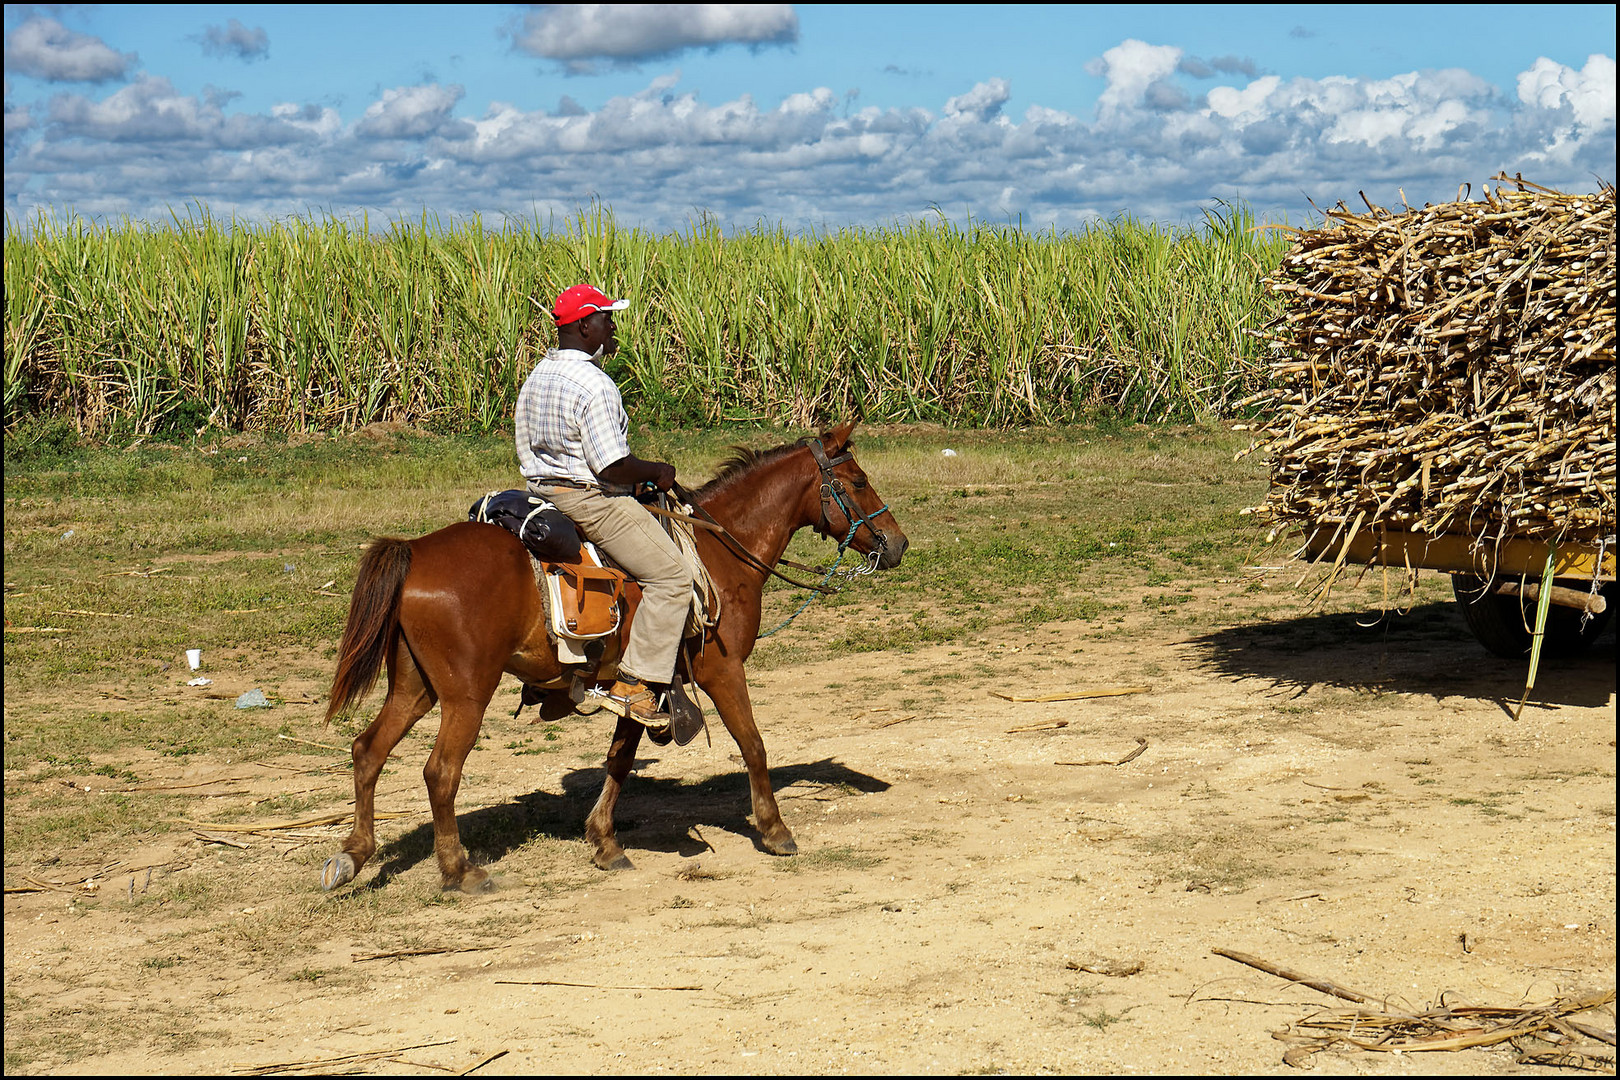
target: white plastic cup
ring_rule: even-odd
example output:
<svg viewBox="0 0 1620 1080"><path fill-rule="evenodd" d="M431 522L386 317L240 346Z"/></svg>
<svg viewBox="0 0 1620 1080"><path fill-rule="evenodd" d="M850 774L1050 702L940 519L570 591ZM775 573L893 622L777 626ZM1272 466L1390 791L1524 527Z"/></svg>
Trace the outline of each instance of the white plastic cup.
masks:
<svg viewBox="0 0 1620 1080"><path fill-rule="evenodd" d="M190 649L186 651L187 661L192 671L198 670L200 666L201 649Z"/></svg>

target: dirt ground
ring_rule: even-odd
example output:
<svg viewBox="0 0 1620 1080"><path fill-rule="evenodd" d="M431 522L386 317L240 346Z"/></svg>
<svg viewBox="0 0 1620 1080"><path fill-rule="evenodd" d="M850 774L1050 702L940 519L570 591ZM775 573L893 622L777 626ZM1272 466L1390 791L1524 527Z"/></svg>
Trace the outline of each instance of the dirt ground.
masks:
<svg viewBox="0 0 1620 1080"><path fill-rule="evenodd" d="M382 851L344 891L320 894L319 866L347 830L341 825L230 833L160 822L139 846L31 871L56 889L7 893L4 906L7 1071L122 1074L311 1071L534 1073L1288 1073L1275 1031L1348 1003L1212 953L1227 948L1359 991L1398 1011L1444 1004L1521 1007L1615 988L1615 637L1612 628L1586 658L1543 666L1535 702L1512 720L1525 668L1492 658L1464 635L1451 604L1427 603L1386 629L1357 628L1355 614L1292 615L1212 586L1190 601L1214 617L1214 629L1171 633L1151 610L1108 625L1069 622L998 640L841 657L754 674L752 683L783 811L803 854L776 859L757 848L736 748L710 711L713 745L645 749L619 809L632 872L594 870L579 826L599 786L609 720L572 717L553 734L510 716L516 688L502 686L458 797L464 840L501 886L491 896L440 898L420 773L438 713L408 739L380 785ZM251 761L153 759L129 764L145 783L197 784L194 820L280 793L313 791L321 812L341 813L350 796L345 754L343 734L319 727L321 685L279 682L290 732ZM1545 1073L1508 1047L1394 1055L1340 1045L1305 1059L1304 1067L1335 1073ZM1142 686L1140 693L1043 704L995 696ZM88 800L118 782L89 774L74 781ZM1576 1019L1612 1032L1613 1001ZM238 685L216 686L227 723Z"/></svg>

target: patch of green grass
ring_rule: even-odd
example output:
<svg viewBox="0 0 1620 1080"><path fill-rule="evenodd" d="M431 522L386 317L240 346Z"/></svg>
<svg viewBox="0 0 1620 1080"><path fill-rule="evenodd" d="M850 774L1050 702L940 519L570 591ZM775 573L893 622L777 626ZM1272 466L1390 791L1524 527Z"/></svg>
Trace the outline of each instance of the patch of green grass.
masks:
<svg viewBox="0 0 1620 1080"><path fill-rule="evenodd" d="M1093 1012L1079 1011L1078 1015L1081 1021L1085 1026L1101 1031L1128 1018L1126 1014L1131 1010L1127 1008L1119 1014L1110 1013L1106 1008L1100 1008Z"/></svg>
<svg viewBox="0 0 1620 1080"><path fill-rule="evenodd" d="M1140 452L1152 429L1128 426L1115 439L1100 438L1095 429L1069 429L1013 435L955 432L920 445L903 437L886 437L879 449L857 433L860 457L912 544L901 566L853 583L835 599L813 602L788 630L760 644L752 663L765 667L837 655L975 640L1061 621L1096 621L1127 607L1105 595L1118 585L1121 565L1197 545L1208 570L1234 576L1255 540L1252 528L1234 510L1264 498L1264 469L1229 458L1242 444L1237 435L1216 429L1196 429L1155 455ZM949 470L974 482L955 485L957 507L913 506L913 494L952 492L935 456L946 439L959 448ZM766 591L765 623L771 626L791 611L798 595L774 583ZM825 561L829 548L801 532L786 555L800 562ZM970 605L940 600L967 594ZM1049 481L1072 470L1078 478Z"/></svg>
<svg viewBox="0 0 1620 1080"><path fill-rule="evenodd" d="M778 869L789 872L798 872L828 869L859 870L871 868L885 862L885 856L861 850L849 844L803 852L789 859L777 860L774 864Z"/></svg>
<svg viewBox="0 0 1620 1080"><path fill-rule="evenodd" d="M1293 876L1295 872L1279 858L1290 848L1286 843L1269 840L1268 834L1253 826L1224 827L1208 822L1207 827L1196 832L1167 832L1146 837L1142 842L1157 873L1168 880L1195 881L1233 892L1245 891L1254 881Z"/></svg>
<svg viewBox="0 0 1620 1080"><path fill-rule="evenodd" d="M1504 792L1492 792L1479 797L1455 797L1448 800L1452 805L1460 806L1473 807L1486 816L1501 816L1511 814L1508 810L1503 809L1501 801L1511 793Z"/></svg>
<svg viewBox="0 0 1620 1080"><path fill-rule="evenodd" d="M6 866L31 864L47 858L70 856L85 846L121 842L150 831L154 823L177 817L186 800L167 793L105 793L65 792L57 780L8 787L5 836Z"/></svg>
<svg viewBox="0 0 1620 1080"><path fill-rule="evenodd" d="M235 710L229 700L184 701L164 687L144 692L154 699L142 708L117 711L91 711L70 705L26 702L6 707L5 752L8 769L27 769L42 764L85 771L109 768L122 773L115 759L126 757L128 748L139 748L180 759L207 752L261 753L266 745L274 745L285 721L275 709ZM8 648L7 679L20 678L20 673L14 674ZM20 683L11 682L13 693Z"/></svg>
<svg viewBox="0 0 1620 1080"><path fill-rule="evenodd" d="M542 740L540 744L534 744L536 736L530 735L510 740L504 744L504 748L515 752L516 756L525 756L559 752L563 748L556 744L562 739L562 727L556 724L548 724L539 732L538 737ZM494 735L486 728L484 735Z"/></svg>

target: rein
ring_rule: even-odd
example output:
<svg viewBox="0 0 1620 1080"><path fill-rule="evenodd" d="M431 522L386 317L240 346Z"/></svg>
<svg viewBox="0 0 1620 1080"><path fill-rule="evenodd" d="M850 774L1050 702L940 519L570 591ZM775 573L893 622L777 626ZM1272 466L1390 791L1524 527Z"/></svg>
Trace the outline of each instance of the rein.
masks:
<svg viewBox="0 0 1620 1080"><path fill-rule="evenodd" d="M690 492L677 483L672 488L672 493L692 508L697 518L690 518L667 511L654 511L661 515L690 521L715 533L737 557L747 564L798 588L829 594L838 591L833 588L799 582L788 577L755 556L720 523L695 502ZM807 567L787 560L778 560L786 566L811 573L819 572L816 568Z"/></svg>
<svg viewBox="0 0 1620 1080"><path fill-rule="evenodd" d="M798 441L810 451L821 474L821 519L814 531L830 539L832 535L828 522L827 507L829 500L836 504L850 524L849 531L839 543L835 561L824 573L819 583L800 582L786 576L757 557L695 501L678 483L672 490L745 563L808 593L798 607L780 624L768 631L756 635L756 639L767 637L786 627L818 596L835 594L840 588L826 584L834 575L860 528L865 525L872 533L877 546L860 566L840 573L847 578L874 573L887 547L885 537L871 523L872 519L887 511L887 503L869 515L860 515L850 503L842 481L831 473L836 466L852 459L854 454L847 452L829 459L819 439L807 438ZM782 559L780 564L808 573L819 573L819 569Z"/></svg>

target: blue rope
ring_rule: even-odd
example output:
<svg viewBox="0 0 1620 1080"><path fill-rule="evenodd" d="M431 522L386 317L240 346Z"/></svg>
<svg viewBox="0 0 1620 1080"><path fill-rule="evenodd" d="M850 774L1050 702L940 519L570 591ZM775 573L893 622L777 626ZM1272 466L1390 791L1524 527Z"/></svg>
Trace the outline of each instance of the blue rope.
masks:
<svg viewBox="0 0 1620 1080"><path fill-rule="evenodd" d="M857 519L844 502L840 494L834 489L832 495L846 515L846 519L852 522L849 532L839 545L836 559L819 584L824 587L836 571L859 528L864 524L871 528L869 523L871 519L885 512L888 508L886 504L873 514ZM756 635L756 641L768 637L785 628L804 611L813 600L822 595L821 590L809 591L805 598L793 612L781 623L769 631Z"/></svg>

